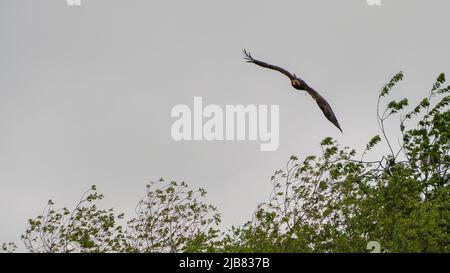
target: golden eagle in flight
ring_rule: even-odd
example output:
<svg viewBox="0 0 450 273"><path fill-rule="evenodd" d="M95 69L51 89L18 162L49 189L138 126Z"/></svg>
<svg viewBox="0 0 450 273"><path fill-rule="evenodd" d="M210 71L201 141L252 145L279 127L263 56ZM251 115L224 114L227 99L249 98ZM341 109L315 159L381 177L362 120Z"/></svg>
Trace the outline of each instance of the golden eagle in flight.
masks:
<svg viewBox="0 0 450 273"><path fill-rule="evenodd" d="M253 63L262 67L267 68L278 71L287 76L291 81L291 85L296 89L305 91L315 100L327 119L332 123L342 132L342 130L336 117L331 107L328 103L319 93L309 86L301 79L294 74L292 74L286 70L280 67L273 65L254 59L249 52L248 53L244 48L243 52L245 55L244 59L248 62Z"/></svg>

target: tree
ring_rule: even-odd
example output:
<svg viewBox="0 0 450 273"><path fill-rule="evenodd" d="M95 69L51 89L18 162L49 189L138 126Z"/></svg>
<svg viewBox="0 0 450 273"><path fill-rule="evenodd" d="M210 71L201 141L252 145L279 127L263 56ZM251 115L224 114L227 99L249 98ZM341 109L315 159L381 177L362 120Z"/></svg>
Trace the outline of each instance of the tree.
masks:
<svg viewBox="0 0 450 273"><path fill-rule="evenodd" d="M97 193L95 185L85 193L75 208L71 211L65 207L61 209L55 209L53 201L49 201L42 214L28 221L28 226L22 237L26 249L31 252L157 252L206 251L214 246L214 240L217 236L218 230L214 228L220 221L220 216L214 206L206 204L202 201L206 194L204 189L190 190L185 182L179 183L174 181L168 182L161 179L156 182L150 182L146 188L146 194L138 203L136 207L136 216L128 221L124 227L118 223L124 220L124 214L115 214L113 209L105 210L98 209L95 203L103 198L102 194ZM14 245L5 245L3 245L4 251L11 250Z"/></svg>
<svg viewBox="0 0 450 273"><path fill-rule="evenodd" d="M271 178L273 189L268 201L259 205L250 221L224 232L219 232L220 215L215 207L203 201L207 191L200 189L191 191L186 183L168 182L162 179L147 186L145 195L138 203L135 216L122 227L123 214L116 215L113 210L101 210L94 204L104 196L97 193L95 187L85 193L74 210L55 209L52 200L41 215L29 220L29 224L22 238L27 249L32 252L365 252L369 241L377 241L381 246L383 252L450 252L450 190L449 186L450 144L450 86L445 87L445 74L439 75L429 94L415 107L407 111L409 102L406 98L383 103L403 77L400 71L380 90L377 106L377 119L381 134L373 137L359 157L356 150L341 146L329 136L321 142L322 152L321 156L291 157L284 168L276 171ZM385 124L395 117L400 117L399 132L402 138L397 149L387 134ZM365 156L380 143L386 144L387 154L378 156L378 160L366 161ZM3 244L3 251L14 251L15 244Z"/></svg>
<svg viewBox="0 0 450 273"><path fill-rule="evenodd" d="M152 182L147 185L146 194L138 203L136 210L137 216L128 222L127 238L132 251L141 252L179 252L183 251L196 252L203 252L212 249L215 244L214 240L218 235L217 225L220 223L220 214L217 213L217 208L201 201L206 195L206 191L200 187L198 190L190 190L185 182L178 183L174 181L167 183L162 178L157 182Z"/></svg>
<svg viewBox="0 0 450 273"><path fill-rule="evenodd" d="M296 156L292 156L285 169L276 171L272 179L273 189L270 201L259 205L252 220L240 227L233 228L224 240L224 250L234 252L365 252L368 241L376 241L380 243L384 252L449 252L450 238L450 195L449 184L450 112L447 107L450 101L449 87L442 87L445 82L445 74L440 74L428 97L423 99L412 111L400 116L400 131L403 139L399 149L395 150L385 131L385 122L408 107L408 99L390 101L384 109L380 108L382 100L389 95L395 85L404 78L400 71L381 91L378 99L377 118L382 136L377 135L370 140L360 159L356 157L356 152L346 147L341 147L331 138L324 139L321 143L323 152L320 157L308 156L300 162ZM389 154L381 156L379 160L370 162L364 161L364 156L375 146L384 141L389 149ZM406 123L416 123L411 129L406 129ZM438 99L437 103L431 106L434 99Z"/></svg>
<svg viewBox="0 0 450 273"><path fill-rule="evenodd" d="M92 188L84 193L75 208L71 211L65 207L60 209L56 209L53 201L49 200L41 215L28 220L28 226L25 232L21 237L27 250L31 252L43 252L47 253L56 252L95 252L118 251L122 250L126 246L124 230L117 222L123 218L123 214L116 215L113 211L113 209L103 210L97 208L96 201L103 199L103 195L96 192L96 187L92 185Z"/></svg>

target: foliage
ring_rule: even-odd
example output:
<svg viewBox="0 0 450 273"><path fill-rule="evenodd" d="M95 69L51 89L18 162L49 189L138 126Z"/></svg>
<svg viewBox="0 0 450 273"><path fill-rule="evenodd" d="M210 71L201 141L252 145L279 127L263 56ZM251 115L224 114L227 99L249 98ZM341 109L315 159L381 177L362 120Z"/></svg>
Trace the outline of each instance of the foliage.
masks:
<svg viewBox="0 0 450 273"><path fill-rule="evenodd" d="M385 122L391 117L408 107L408 99L388 102L385 108L381 110L381 100L389 95L395 85L403 79L403 73L399 72L379 93L377 112L378 123L383 137L377 135L370 140L360 159L355 158L356 152L346 147L342 148L331 138L324 139L321 143L323 152L321 157L309 156L300 161L296 156L291 157L285 169L276 171L272 179L273 191L269 202L259 205L252 220L240 227L234 227L224 240L224 251L237 252L365 252L369 241L379 241L384 252L449 252L450 236L450 195L449 184L450 112L446 107L449 103L449 87L442 87L445 82L444 73L439 76L428 97L424 99L409 113L400 117L400 130L403 142L396 151L385 131ZM390 153L376 161L368 162L363 160L367 152L381 142L386 143ZM406 129L405 123L415 123L411 129ZM432 99L439 99L432 108Z"/></svg>
<svg viewBox="0 0 450 273"><path fill-rule="evenodd" d="M53 201L49 201L42 214L29 220L27 229L22 237L26 249L31 252L174 252L188 251L202 252L212 248L218 230L214 228L220 221L220 216L214 206L203 203L201 199L205 197L206 193L203 189L189 190L186 183L168 182L161 179L156 182L150 182L147 186L146 194L138 203L136 207L136 217L129 220L125 228L118 223L124 218L124 214L115 215L113 209L105 210L98 209L95 202L102 199L103 195L97 193L95 185L85 193L75 208L71 211L65 207L61 209L55 209ZM14 245L3 244L4 251L14 251Z"/></svg>
<svg viewBox="0 0 450 273"><path fill-rule="evenodd" d="M52 200L49 200L42 214L33 219L28 219L28 226L22 238L26 248L31 252L94 252L117 251L123 249L124 239L124 232L121 226L117 224L117 220L123 218L123 214L115 215L112 209L108 210L101 210L97 208L96 201L103 199L103 195L96 192L96 187L92 186L90 190L85 192L75 208L71 211L65 207L61 209L56 209Z"/></svg>
<svg viewBox="0 0 450 273"><path fill-rule="evenodd" d="M321 142L322 152L321 156L291 157L284 168L276 171L270 180L273 189L268 201L258 205L252 219L242 225L221 233L217 227L220 221L220 215L215 207L204 202L206 193L204 189L190 190L187 184L160 180L147 185L145 196L138 202L135 217L126 222L125 228L119 224L124 214L116 215L113 210L99 210L95 203L104 197L94 188L84 194L77 206L71 212L67 208L55 209L51 200L42 214L30 220L22 239L28 251L33 252L366 252L368 241L379 241L383 252L450 252L450 191L449 186L450 112L448 108L450 101L450 87L445 85L445 74L439 75L429 94L408 112L409 103L406 98L383 103L404 76L400 71L379 92L377 107L377 119L381 134L372 137L358 159L356 150L340 146L334 139L328 137ZM395 116L399 117L401 140L397 149L386 133L385 124ZM384 143L389 151L374 161L364 161L365 156L376 146ZM15 244L3 244L3 252L15 251Z"/></svg>
<svg viewBox="0 0 450 273"><path fill-rule="evenodd" d="M139 202L136 208L136 212L137 216L128 222L128 228L129 240L133 250L139 252L178 252L182 251L197 252L202 252L212 247L214 240L218 234L218 230L214 228L220 223L220 216L217 212L216 207L202 202L201 199L205 197L206 191L201 188L195 191L189 189L185 182L178 183L174 181L167 183L162 179L157 182L152 182L148 184L146 194Z"/></svg>
<svg viewBox="0 0 450 273"><path fill-rule="evenodd" d="M7 243L2 243L2 245L0 249L0 253L14 253L17 249L17 247L15 243L14 242L11 242Z"/></svg>

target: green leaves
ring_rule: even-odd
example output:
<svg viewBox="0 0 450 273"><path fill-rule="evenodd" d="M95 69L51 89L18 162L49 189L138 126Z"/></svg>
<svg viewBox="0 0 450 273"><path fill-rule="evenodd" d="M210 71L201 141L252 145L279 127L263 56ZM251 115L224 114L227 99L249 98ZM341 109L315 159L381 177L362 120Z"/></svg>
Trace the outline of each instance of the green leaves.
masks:
<svg viewBox="0 0 450 273"><path fill-rule="evenodd" d="M430 113L431 115L435 115L444 108L450 104L450 96L445 96L447 97L442 98L440 102L437 103L431 111Z"/></svg>
<svg viewBox="0 0 450 273"><path fill-rule="evenodd" d="M333 145L334 142L332 138L331 137L327 137L321 141L320 145L322 146L326 146Z"/></svg>
<svg viewBox="0 0 450 273"><path fill-rule="evenodd" d="M259 206L253 220L238 228L234 228L227 238L225 249L231 251L250 252L365 252L368 241L376 241L380 243L383 252L448 252L450 223L448 219L450 212L449 167L450 163L450 112L444 108L449 104L449 97L441 98L430 112L433 95L422 100L418 106L401 121L400 128L404 142L398 149L387 155L379 155L379 160L367 162L353 158L355 151L340 147L332 138L325 138L321 143L323 153L321 157L309 156L302 161L295 156L291 157L285 170L276 171L271 180L273 190L269 201ZM379 120L383 121L392 114L402 111L408 106L408 99L388 103L384 114L379 115ZM387 96L398 81L404 77L400 72L382 90L380 97ZM403 121L424 112L423 116L411 129L405 125ZM372 150L381 140L381 135L375 135L366 146L366 151ZM440 75L435 86L437 91L444 82L445 77Z"/></svg>
<svg viewBox="0 0 450 273"><path fill-rule="evenodd" d="M13 253L17 250L17 246L14 242L11 242L7 243L3 243L0 248L0 253Z"/></svg>
<svg viewBox="0 0 450 273"><path fill-rule="evenodd" d="M408 106L408 100L405 98L398 102L394 100L389 103L388 102L387 109L390 110L389 115L391 115L398 112L404 108L404 107Z"/></svg>
<svg viewBox="0 0 450 273"><path fill-rule="evenodd" d="M213 240L217 235L218 231L215 227L220 223L220 214L217 213L216 207L202 202L201 199L206 196L206 191L201 188L194 190L189 189L188 185L184 182L179 183L174 181L166 182L163 178L156 182L150 182L147 186L147 193L138 203L136 210L137 216L128 222L128 240L130 248L135 252L179 252L183 250L189 249L189 251L202 252L209 248L214 244ZM200 248L194 250L194 246Z"/></svg>
<svg viewBox="0 0 450 273"><path fill-rule="evenodd" d="M31 252L366 252L367 243L372 240L380 243L383 252L449 252L450 208L450 119L448 87L442 87L445 83L445 74L440 74L430 93L400 121L401 140L398 147L391 147L383 123L392 114L405 110L408 106L408 99L390 101L383 113L377 112L381 133L370 139L363 154L373 149L382 139L388 143L391 153L376 155L378 159L367 162L355 158L356 150L344 147L329 136L320 142L322 154L303 157L291 156L285 168L276 170L270 180L272 190L268 201L258 205L251 220L224 233L217 228L221 218L217 208L205 202L206 192L203 188L192 189L184 182L159 180L146 185L145 194L136 207L136 215L125 222L123 214L115 214L113 210L98 209L97 204L104 196L96 192L95 184L84 194L74 209L56 208L53 201L49 200L43 214L28 220L28 227L22 237L26 248ZM400 71L382 90L379 97L387 97L392 89L404 76ZM15 244L2 244L2 252L15 251Z"/></svg>
<svg viewBox="0 0 450 273"><path fill-rule="evenodd" d="M446 80L445 75L446 74L442 73L437 77L436 81L433 86L432 91L433 92L437 91L440 93L443 93L448 91L438 91L440 89L441 85L445 83ZM449 89L447 88L449 87L445 88L443 89Z"/></svg>
<svg viewBox="0 0 450 273"><path fill-rule="evenodd" d="M381 141L381 139L380 135L377 135L373 137L366 146L366 151L369 151Z"/></svg>
<svg viewBox="0 0 450 273"><path fill-rule="evenodd" d="M393 76L389 83L384 86L381 91L379 96L382 97L383 97L389 94L389 93L396 84L402 80L404 76L402 71Z"/></svg>
<svg viewBox="0 0 450 273"><path fill-rule="evenodd" d="M92 186L90 190L84 193L77 206L72 210L65 208L55 210L53 201L50 200L43 214L28 220L28 226L21 238L29 252L179 252L185 250L200 252L210 250L215 243L214 240L220 232L216 228L221 219L216 207L202 202L201 199L205 197L206 193L205 189L190 190L185 182L166 181L161 180L147 184L145 197L140 200L136 208L136 216L128 221L125 227L119 224L124 218L124 214L115 214L113 209L106 210L98 209L96 202L103 199L103 195L96 192L96 187ZM5 244L4 251L12 248Z"/></svg>
<svg viewBox="0 0 450 273"><path fill-rule="evenodd" d="M97 193L94 185L89 191L85 192L75 208L72 210L65 208L58 209L54 208L54 202L50 200L42 215L40 215L33 219L28 219L28 226L25 232L21 237L27 249L31 252L96 252L119 251L126 244L123 240L124 236L121 226L117 226L116 222L120 217L114 214L113 210L102 210L97 208L95 202L103 198L103 195Z"/></svg>

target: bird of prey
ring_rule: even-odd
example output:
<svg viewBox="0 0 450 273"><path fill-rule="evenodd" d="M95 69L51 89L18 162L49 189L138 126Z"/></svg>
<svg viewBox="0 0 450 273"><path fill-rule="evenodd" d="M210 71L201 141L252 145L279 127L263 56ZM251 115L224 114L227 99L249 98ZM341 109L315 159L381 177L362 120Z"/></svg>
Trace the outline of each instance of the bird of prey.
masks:
<svg viewBox="0 0 450 273"><path fill-rule="evenodd" d="M277 66L273 65L254 59L249 52L248 53L244 48L243 52L245 56L244 58L247 62L256 64L257 65L266 68L278 71L287 76L291 81L291 85L296 89L306 91L316 102L321 110L324 114L327 119L332 123L342 132L342 130L336 117L331 107L325 99L316 91L308 85L302 79L282 68Z"/></svg>

